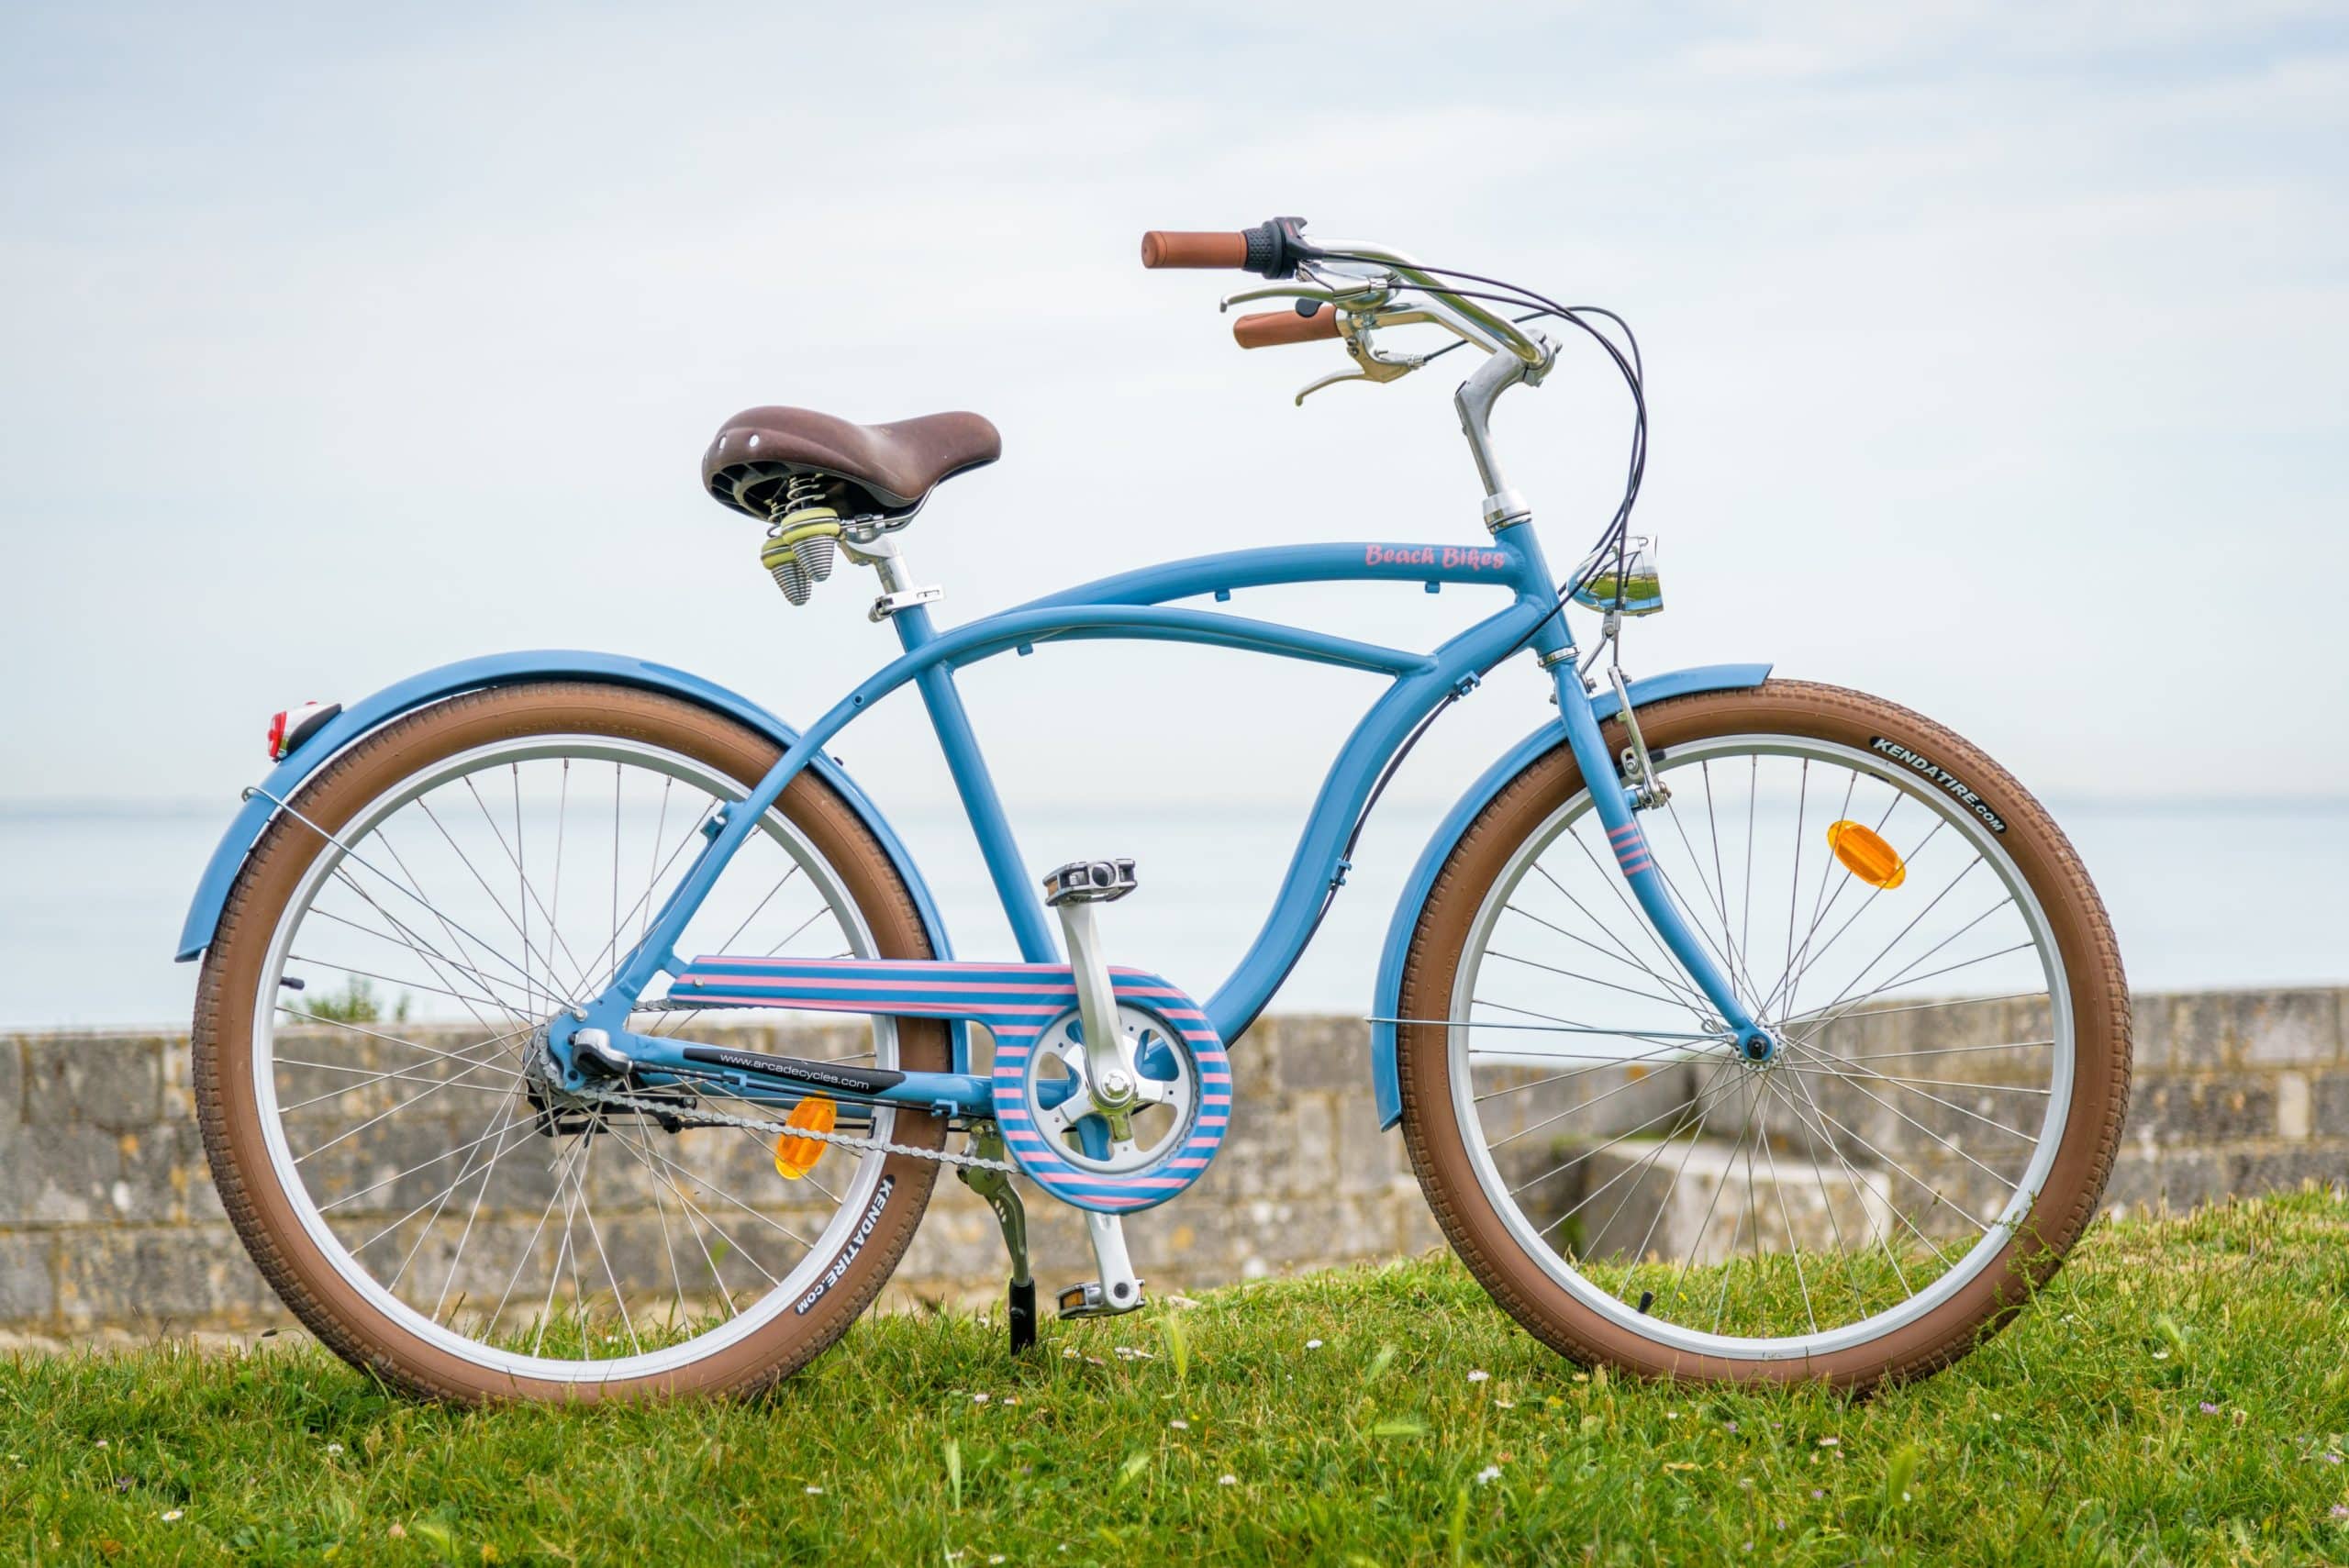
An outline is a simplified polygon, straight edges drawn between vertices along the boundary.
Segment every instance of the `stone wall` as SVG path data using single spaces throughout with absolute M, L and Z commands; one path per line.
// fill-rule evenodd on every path
M 48 1340 L 261 1328 L 284 1320 L 282 1309 L 246 1260 L 209 1183 L 194 1119 L 184 1035 L 50 1034 L 0 1037 L 0 1332 Z M 1267 1018 L 1234 1049 L 1237 1113 L 1224 1152 L 1194 1192 L 1129 1224 L 1137 1269 L 1156 1290 L 1185 1289 L 1417 1251 L 1442 1243 L 1397 1135 L 1378 1131 L 1370 1101 L 1364 1025 L 1347 1018 Z M 2110 1207 L 2181 1207 L 2310 1181 L 2349 1183 L 2349 991 L 2312 990 L 2139 996 L 2136 1005 L 2137 1073 L 2125 1149 L 2107 1195 Z M 896 1303 L 988 1300 L 999 1293 L 1004 1259 L 992 1214 L 952 1180 L 944 1181 L 892 1288 Z M 1030 1205 L 1039 1282 L 1046 1292 L 1093 1273 L 1075 1214 L 1041 1200 Z

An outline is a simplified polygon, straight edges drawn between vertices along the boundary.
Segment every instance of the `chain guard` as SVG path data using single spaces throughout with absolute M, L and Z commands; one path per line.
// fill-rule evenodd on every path
M 1149 1207 L 1178 1195 L 1202 1175 L 1224 1140 L 1231 1106 L 1231 1073 L 1223 1044 L 1197 1002 L 1156 975 L 1128 968 L 1109 971 L 1117 1000 L 1152 1016 L 1182 1046 L 1196 1067 L 1198 1107 L 1189 1134 L 1158 1160 L 1133 1172 L 1091 1172 L 1054 1153 L 1027 1109 L 1027 1061 L 1046 1028 L 1076 1007 L 1076 991 L 1067 965 L 874 960 L 702 957 L 685 966 L 669 990 L 672 1004 L 731 1007 L 763 1006 L 811 1011 L 963 1019 L 985 1026 L 996 1040 L 990 1101 L 1018 1169 L 1063 1202 L 1095 1212 L 1119 1213 Z

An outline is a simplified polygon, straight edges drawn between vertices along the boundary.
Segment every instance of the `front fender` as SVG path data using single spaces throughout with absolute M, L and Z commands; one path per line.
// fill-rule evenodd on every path
M 236 815 L 203 873 L 185 919 L 176 956 L 179 962 L 194 961 L 209 946 L 233 881 L 278 806 L 327 761 L 358 740 L 412 710 L 467 691 L 543 679 L 597 679 L 675 695 L 743 722 L 785 751 L 799 739 L 795 730 L 767 710 L 736 693 L 683 671 L 640 659 L 587 651 L 540 651 L 486 656 L 453 663 L 404 680 L 349 706 L 278 765 Z M 937 957 L 952 957 L 944 923 L 918 870 L 886 819 L 832 759 L 819 752 L 810 769 L 841 795 L 882 844 L 912 894 Z
M 1393 1127 L 1401 1116 L 1397 1055 L 1397 1019 L 1403 968 L 1411 939 L 1433 883 L 1461 836 L 1488 803 L 1525 767 L 1566 740 L 1564 728 L 1553 720 L 1525 738 L 1483 773 L 1453 807 L 1430 839 L 1396 906 L 1383 949 L 1371 1014 L 1372 1067 L 1375 1102 L 1382 1128 Z M 1764 663 L 1698 666 L 1629 683 L 1629 690 L 1634 709 L 1665 699 L 1705 691 L 1750 689 L 1765 683 L 1773 666 Z M 1615 715 L 1619 703 L 1611 690 L 1593 699 L 1594 716 L 1602 722 Z

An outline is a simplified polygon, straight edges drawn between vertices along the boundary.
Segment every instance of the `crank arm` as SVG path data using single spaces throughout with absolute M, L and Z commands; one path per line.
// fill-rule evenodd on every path
M 1121 1216 L 1087 1211 L 1085 1216 L 1100 1277 L 1063 1290 L 1058 1296 L 1059 1315 L 1064 1318 L 1121 1315 L 1144 1306 L 1142 1283 L 1133 1273 L 1123 1233 Z

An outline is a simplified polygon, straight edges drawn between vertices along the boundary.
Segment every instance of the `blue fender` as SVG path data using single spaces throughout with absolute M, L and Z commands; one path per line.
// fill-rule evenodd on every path
M 1524 738 L 1481 775 L 1455 804 L 1430 839 L 1395 908 L 1383 950 L 1371 1013 L 1372 1065 L 1375 1102 L 1382 1128 L 1394 1127 L 1401 1114 L 1397 1056 L 1397 1024 L 1400 985 L 1408 950 L 1422 908 L 1436 878 L 1456 842 L 1485 806 L 1520 772 L 1548 751 L 1565 743 L 1564 728 L 1554 720 Z M 1633 708 L 1668 698 L 1709 691 L 1750 689 L 1765 683 L 1773 666 L 1765 663 L 1704 665 L 1629 683 Z M 1602 722 L 1615 715 L 1619 701 L 1610 690 L 1593 699 L 1594 716 Z
M 197 959 L 210 943 L 228 892 L 246 858 L 278 809 L 275 802 L 289 799 L 307 777 L 344 748 L 405 713 L 463 692 L 543 679 L 595 679 L 675 695 L 743 722 L 785 751 L 799 739 L 795 730 L 767 710 L 724 687 L 667 665 L 618 655 L 572 651 L 539 651 L 494 655 L 457 662 L 410 677 L 347 707 L 277 766 L 235 817 L 204 872 L 187 915 L 176 955 L 179 962 Z M 914 862 L 885 818 L 831 758 L 819 752 L 810 769 L 840 793 L 880 841 L 913 895 L 935 953 L 942 959 L 953 956 L 942 918 Z

